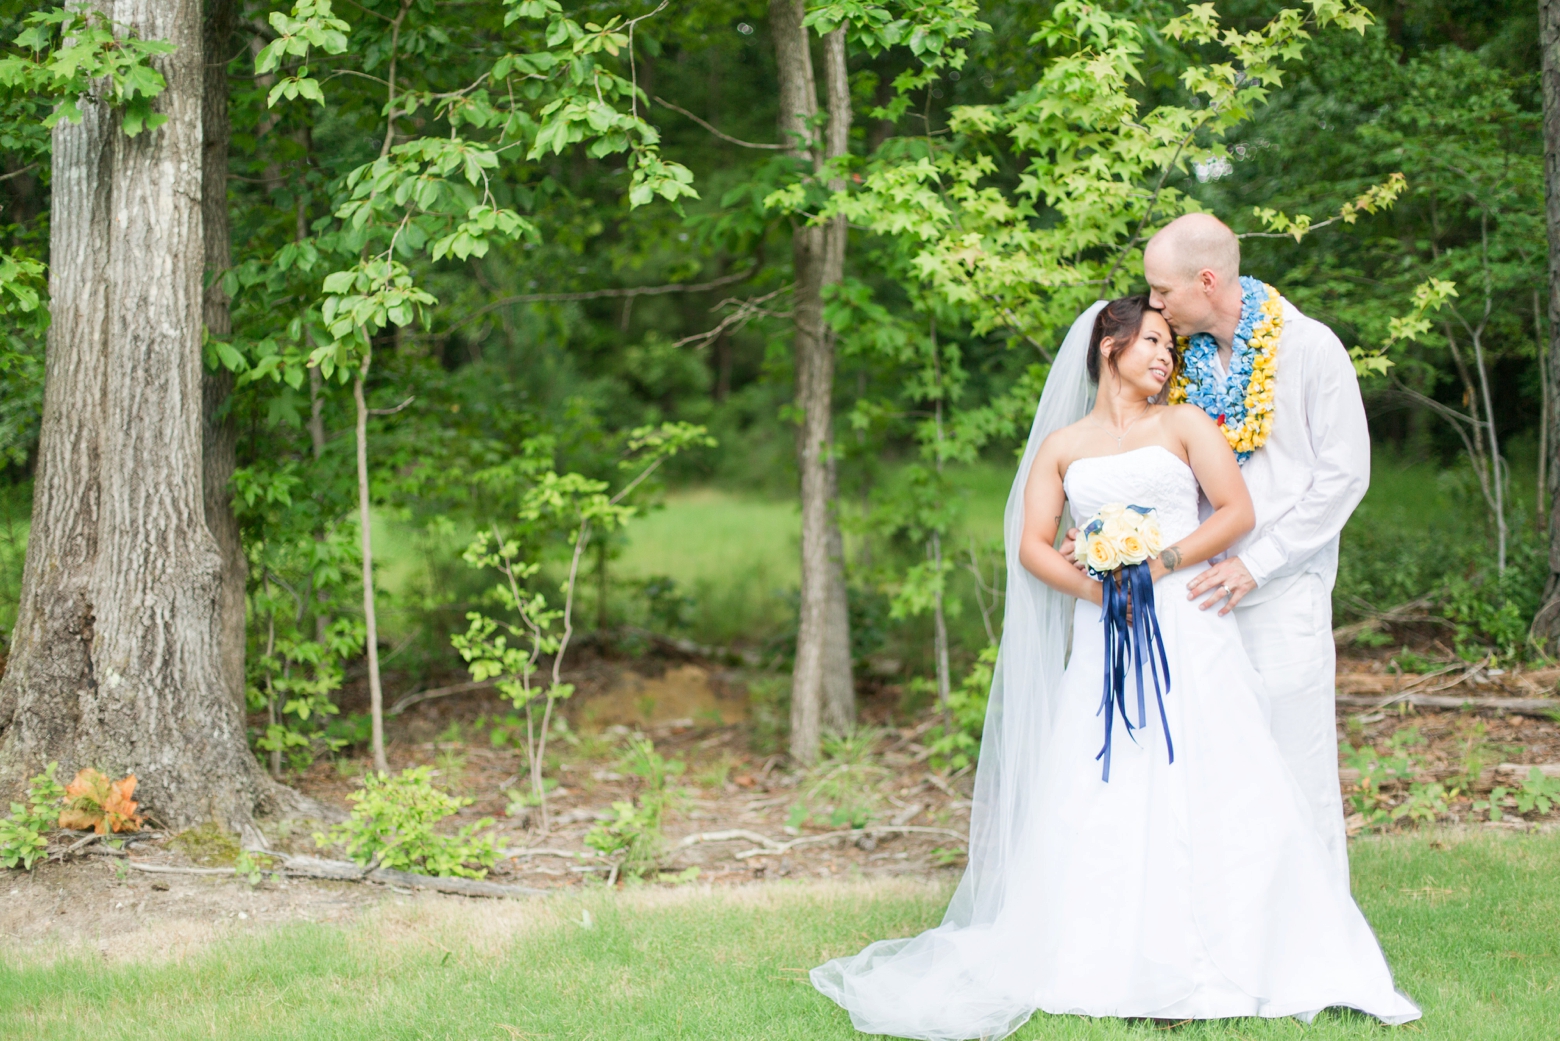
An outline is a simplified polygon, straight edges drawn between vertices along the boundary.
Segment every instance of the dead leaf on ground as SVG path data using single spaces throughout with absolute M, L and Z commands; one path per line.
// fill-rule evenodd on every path
M 112 781 L 98 770 L 89 767 L 81 769 L 65 790 L 66 808 L 60 813 L 59 827 L 80 830 L 90 829 L 101 835 L 113 832 L 138 831 L 144 818 L 138 814 L 138 804 L 132 798 L 137 782 L 133 773 L 118 781 Z

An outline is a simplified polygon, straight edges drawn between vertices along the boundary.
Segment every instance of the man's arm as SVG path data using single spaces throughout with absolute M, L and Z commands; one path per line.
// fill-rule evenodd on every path
M 1291 509 L 1269 525 L 1261 535 L 1238 555 L 1257 586 L 1294 572 L 1337 536 L 1368 488 L 1370 472 L 1370 444 L 1365 412 L 1352 362 L 1338 338 L 1322 326 L 1316 331 L 1324 340 L 1311 346 L 1304 375 L 1303 397 L 1309 435 L 1315 456 L 1310 486 Z

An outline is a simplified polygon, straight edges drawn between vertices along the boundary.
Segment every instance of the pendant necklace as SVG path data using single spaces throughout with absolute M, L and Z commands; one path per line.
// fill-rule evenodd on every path
M 1143 412 L 1129 422 L 1123 429 L 1120 435 L 1115 434 L 1109 427 L 1091 415 L 1089 418 L 1117 442 L 1119 452 L 1125 437 L 1135 423 L 1146 415 L 1149 409 L 1145 408 Z

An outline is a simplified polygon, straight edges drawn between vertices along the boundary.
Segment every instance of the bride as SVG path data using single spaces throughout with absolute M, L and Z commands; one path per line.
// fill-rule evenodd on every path
M 1197 1018 L 1311 1016 L 1329 1006 L 1346 1006 L 1395 1024 L 1419 1018 L 1419 1009 L 1396 988 L 1380 948 L 1310 822 L 1301 792 L 1268 731 L 1260 687 L 1232 616 L 1200 611 L 1184 591 L 1189 580 L 1252 526 L 1253 510 L 1233 454 L 1215 423 L 1196 407 L 1156 405 L 1178 362 L 1170 328 L 1143 296 L 1094 305 L 1073 324 L 1048 378 L 1005 515 L 1009 601 L 975 783 L 967 869 L 940 926 L 911 939 L 884 940 L 811 971 L 813 985 L 846 1009 L 858 1031 L 937 1040 L 1007 1037 L 1036 1011 L 1101 1017 Z M 1099 609 L 1102 587 L 1053 548 L 1065 511 L 1085 519 L 1110 502 L 1155 508 L 1165 547 L 1150 564 L 1169 681 L 1162 709 L 1116 721 L 1106 772 L 1097 756 L 1112 715 L 1099 712 L 1107 649 Z M 1215 509 L 1198 524 L 1198 488 Z

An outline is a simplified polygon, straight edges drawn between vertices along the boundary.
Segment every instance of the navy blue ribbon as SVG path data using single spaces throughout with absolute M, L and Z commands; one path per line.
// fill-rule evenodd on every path
M 1103 577 L 1102 618 L 1105 640 L 1104 684 L 1102 701 L 1097 714 L 1104 714 L 1104 744 L 1096 759 L 1103 760 L 1103 781 L 1109 782 L 1114 715 L 1118 710 L 1129 737 L 1136 743 L 1133 731 L 1147 726 L 1144 667 L 1146 657 L 1164 732 L 1170 763 L 1174 763 L 1174 752 L 1162 695 L 1170 691 L 1170 677 L 1164 644 L 1155 609 L 1153 587 L 1148 562 L 1125 565 Z M 1126 685 L 1129 663 L 1135 674 L 1138 716 L 1135 727 L 1128 712 Z M 1132 606 L 1130 622 L 1128 608 L 1129 602 Z

